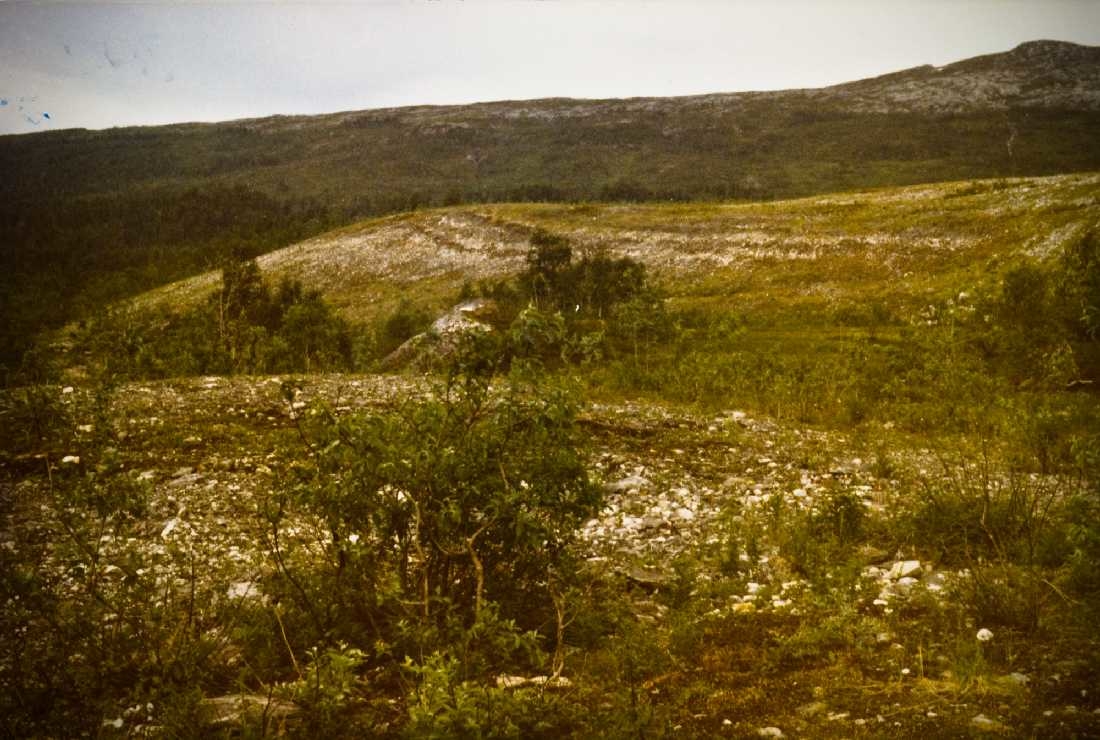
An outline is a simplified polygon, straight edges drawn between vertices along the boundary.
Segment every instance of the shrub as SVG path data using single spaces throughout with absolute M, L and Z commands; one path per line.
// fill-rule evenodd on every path
M 567 546 L 577 528 L 600 504 L 599 490 L 589 482 L 575 424 L 578 403 L 568 389 L 550 384 L 522 363 L 515 364 L 500 391 L 490 392 L 490 379 L 501 358 L 488 357 L 478 338 L 471 338 L 444 384 L 428 398 L 391 411 L 342 419 L 323 429 L 315 468 L 304 472 L 295 495 L 308 509 L 321 515 L 332 534 L 332 547 L 341 563 L 356 561 L 365 572 L 374 574 L 374 596 L 380 595 L 382 573 L 395 574 L 398 601 L 414 608 L 394 610 L 425 625 L 440 625 L 454 613 L 466 624 L 473 624 L 491 601 L 499 604 L 504 618 L 530 619 L 533 602 L 550 602 L 550 591 L 572 571 Z
M 81 347 L 97 367 L 97 372 L 119 379 L 155 378 L 214 373 L 285 373 L 345 369 L 351 366 L 351 330 L 345 321 L 334 313 L 317 290 L 307 290 L 297 281 L 283 280 L 273 294 L 254 261 L 232 261 L 223 268 L 223 285 L 204 303 L 181 314 L 162 309 L 144 313 L 123 306 L 106 312 L 82 332 Z

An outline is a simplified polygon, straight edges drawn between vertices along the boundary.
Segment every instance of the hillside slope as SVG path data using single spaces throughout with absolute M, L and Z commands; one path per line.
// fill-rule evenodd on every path
M 958 289 L 957 282 L 980 282 L 997 271 L 992 266 L 1025 255 L 1042 259 L 1059 255 L 1061 245 L 1100 221 L 1100 173 L 1034 178 L 960 182 L 845 193 L 770 203 L 593 205 L 510 204 L 451 207 L 373 220 L 346 227 L 270 253 L 258 259 L 261 269 L 273 279 L 292 278 L 318 290 L 353 322 L 378 318 L 405 296 L 434 309 L 444 309 L 463 284 L 522 271 L 532 230 L 542 228 L 567 237 L 578 254 L 596 251 L 635 258 L 653 270 L 676 300 L 736 300 L 740 308 L 786 297 L 808 305 L 860 300 L 867 291 L 881 291 L 897 300 L 919 300 L 921 295 Z M 136 298 L 135 305 L 178 309 L 193 305 L 214 289 L 220 277 L 214 270 Z
M 491 201 L 609 201 L 788 198 L 852 189 L 997 176 L 1028 176 L 1100 170 L 1100 49 L 1057 42 L 1033 42 L 1009 51 L 937 68 L 923 67 L 819 90 L 729 93 L 678 98 L 504 101 L 463 106 L 432 106 L 101 131 L 70 130 L 0 138 L 0 345 L 0 365 L 13 366 L 38 330 L 97 310 L 102 304 L 209 268 L 234 249 L 257 255 L 359 218 L 428 206 Z

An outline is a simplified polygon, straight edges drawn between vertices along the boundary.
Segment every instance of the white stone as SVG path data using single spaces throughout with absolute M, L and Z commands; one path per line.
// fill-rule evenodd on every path
M 759 737 L 772 737 L 779 738 L 784 737 L 784 735 L 780 728 L 772 726 L 760 728 L 757 733 Z
M 638 489 L 646 487 L 650 485 L 650 481 L 639 475 L 632 475 L 617 481 L 605 484 L 604 489 L 610 492 L 623 492 L 634 489 Z
M 890 579 L 896 580 L 905 577 L 919 576 L 922 571 L 921 564 L 919 560 L 896 561 L 891 568 L 889 575 Z
M 971 723 L 974 726 L 979 729 L 996 729 L 1000 727 L 1000 723 L 987 717 L 983 714 L 979 714 L 972 718 Z
M 895 586 L 900 593 L 905 594 L 909 593 L 913 586 L 918 583 L 917 579 L 907 576 L 901 578 L 896 582 Z
M 695 514 L 692 510 L 685 507 L 681 507 L 676 510 L 676 516 L 682 520 L 687 521 L 691 521 L 695 519 Z
M 981 628 L 976 635 L 976 639 L 981 642 L 987 642 L 992 640 L 994 636 L 993 632 L 986 628 Z
M 227 590 L 227 598 L 231 600 L 252 598 L 259 597 L 260 593 L 257 584 L 251 581 L 243 581 L 230 584 Z
M 61 464 L 80 464 L 80 457 L 73 455 L 65 455 L 61 460 Z

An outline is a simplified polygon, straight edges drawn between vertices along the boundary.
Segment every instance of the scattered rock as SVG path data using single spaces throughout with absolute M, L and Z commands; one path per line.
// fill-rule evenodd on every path
M 498 675 L 496 679 L 497 688 L 506 689 L 516 689 L 530 686 L 560 689 L 570 688 L 574 685 L 568 678 L 561 676 L 539 676 L 529 677 L 510 675 Z
M 982 714 L 979 714 L 972 718 L 970 724 L 975 730 L 983 732 L 999 732 L 1004 730 L 1005 726 L 1001 723 L 991 719 Z
M 295 703 L 261 695 L 247 694 L 234 694 L 218 697 L 205 699 L 200 702 L 199 709 L 207 727 L 220 729 L 241 727 L 246 723 L 258 722 L 265 718 L 271 723 L 280 724 L 298 712 L 299 708 Z
M 657 568 L 638 566 L 631 566 L 620 570 L 623 576 L 629 581 L 644 588 L 651 589 L 655 589 L 667 584 L 672 580 L 672 574 Z
M 810 718 L 822 714 L 827 711 L 827 706 L 825 702 L 820 701 L 816 701 L 801 706 L 797 709 L 797 713 L 804 718 Z
M 645 488 L 651 485 L 649 480 L 639 475 L 633 475 L 618 481 L 607 483 L 604 487 L 606 491 L 613 493 Z
M 886 551 L 875 547 L 869 544 L 865 544 L 857 550 L 857 555 L 861 562 L 867 565 L 877 565 L 883 563 L 890 558 L 890 554 Z
M 228 599 L 233 600 L 239 599 L 243 600 L 248 599 L 262 599 L 263 595 L 257 583 L 253 581 L 232 582 L 228 587 L 226 595 Z
M 904 561 L 899 561 L 894 563 L 889 572 L 889 578 L 894 581 L 907 577 L 919 577 L 922 572 L 922 567 L 920 561 L 916 560 L 908 560 Z
M 757 735 L 761 737 L 767 737 L 780 738 L 785 736 L 779 727 L 769 726 L 758 729 Z

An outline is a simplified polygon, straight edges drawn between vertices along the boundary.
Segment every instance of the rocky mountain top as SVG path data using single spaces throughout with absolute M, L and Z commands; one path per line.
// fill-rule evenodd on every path
M 1006 109 L 1011 107 L 1086 110 L 1100 110 L 1100 48 L 1055 41 L 1035 41 L 1022 44 L 1008 52 L 977 57 L 941 67 L 928 65 L 866 80 L 830 87 L 818 92 L 824 99 L 835 101 L 852 111 L 867 113 L 919 112 L 924 113 L 957 113 Z
M 656 112 L 673 113 L 679 110 L 705 109 L 717 114 L 745 113 L 746 106 L 761 101 L 784 101 L 794 104 L 829 104 L 846 113 L 956 113 L 1006 109 L 1010 106 L 1100 111 L 1100 48 L 1059 41 L 1041 40 L 1023 43 L 1009 51 L 975 57 L 940 67 L 925 65 L 870 78 L 817 89 L 715 93 L 691 96 L 593 100 L 564 98 L 553 98 L 524 101 L 497 101 L 460 106 L 416 106 L 340 113 L 313 117 L 274 117 L 240 122 L 252 129 L 267 131 L 301 127 L 315 122 L 334 127 L 365 127 L 399 120 L 408 125 L 429 127 L 439 135 L 497 121 L 575 119 L 639 115 Z

